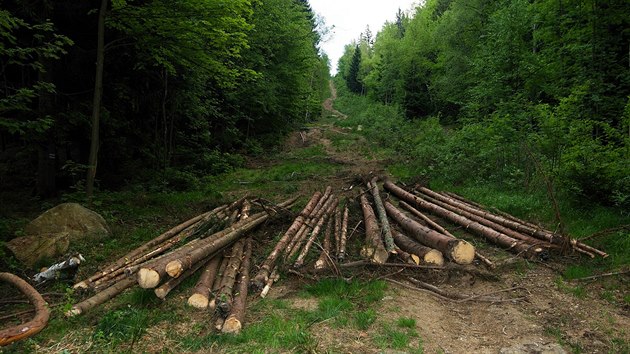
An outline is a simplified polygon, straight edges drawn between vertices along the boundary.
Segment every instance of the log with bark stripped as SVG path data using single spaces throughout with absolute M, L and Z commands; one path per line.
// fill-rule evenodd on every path
M 342 223 L 341 230 L 340 243 L 340 247 L 339 251 L 338 256 L 339 261 L 343 261 L 345 257 L 346 251 L 347 236 L 348 226 L 348 222 L 349 212 L 348 207 L 346 201 L 346 205 L 344 208 L 343 218 Z

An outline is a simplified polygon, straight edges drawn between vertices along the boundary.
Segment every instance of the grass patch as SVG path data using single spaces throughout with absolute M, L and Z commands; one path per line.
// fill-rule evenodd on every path
M 577 279 L 587 277 L 592 275 L 592 269 L 584 265 L 574 265 L 567 267 L 563 273 L 563 277 L 568 280 Z
M 386 325 L 381 328 L 378 334 L 373 337 L 373 341 L 375 345 L 384 350 L 385 349 L 404 350 L 413 353 L 423 353 L 423 343 L 415 330 L 407 327 L 403 327 L 407 330 L 400 330 L 396 329 L 391 326 Z M 413 339 L 417 339 L 417 345 L 412 345 Z M 404 321 L 406 325 L 410 322 Z M 414 325 L 415 327 L 415 320 Z
M 416 325 L 416 320 L 412 318 L 402 317 L 397 320 L 397 326 L 401 328 L 404 328 L 415 329 Z
M 574 287 L 567 284 L 564 281 L 561 277 L 557 277 L 559 278 L 556 278 L 555 283 L 559 290 L 573 295 L 578 298 L 583 299 L 585 298 L 587 294 L 586 290 L 583 286 L 579 285 Z
M 355 323 L 357 328 L 361 330 L 366 330 L 375 322 L 377 317 L 376 312 L 375 310 L 371 309 L 367 309 L 367 310 L 356 313 L 354 317 L 355 317 Z

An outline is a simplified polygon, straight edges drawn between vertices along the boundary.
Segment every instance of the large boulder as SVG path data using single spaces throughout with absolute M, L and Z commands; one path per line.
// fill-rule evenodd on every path
M 25 236 L 19 237 L 8 242 L 7 246 L 18 260 L 31 267 L 44 260 L 50 261 L 64 254 L 68 249 L 71 243 L 82 240 L 91 241 L 99 241 L 109 236 L 110 231 L 104 219 L 98 214 L 76 203 L 64 203 L 46 211 L 27 225 L 24 230 Z

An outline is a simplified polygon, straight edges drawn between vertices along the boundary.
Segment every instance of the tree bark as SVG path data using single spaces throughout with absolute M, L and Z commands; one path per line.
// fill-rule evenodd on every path
M 442 266 L 444 263 L 443 254 L 439 251 L 422 245 L 410 238 L 398 232 L 394 231 L 393 235 L 395 242 L 402 250 L 407 252 L 418 257 L 423 263 L 432 264 Z
M 313 223 L 317 221 L 318 216 L 324 205 L 331 197 L 332 187 L 327 187 L 323 195 L 319 200 L 313 210 L 293 237 L 284 251 L 284 256 L 285 260 L 289 259 L 295 252 L 296 244 L 302 242 L 306 231 L 311 228 Z
M 345 258 L 346 250 L 347 236 L 347 232 L 349 212 L 347 205 L 347 201 L 345 206 L 344 211 L 341 229 L 340 244 L 340 246 L 338 256 L 339 261 L 343 261 Z
M 462 208 L 437 200 L 425 194 L 424 199 L 429 202 L 441 207 L 452 212 L 465 217 L 471 220 L 493 229 L 514 239 L 523 241 L 533 245 L 538 245 L 545 248 L 558 248 L 558 246 L 554 246 L 548 242 L 528 235 L 523 234 L 512 229 L 501 225 L 485 218 L 462 209 Z
M 383 244 L 375 214 L 363 190 L 361 190 L 360 200 L 363 213 L 366 232 L 366 243 L 362 252 L 363 256 L 370 259 L 372 262 L 381 264 L 387 262 L 389 254 Z
M 230 258 L 226 254 L 224 250 L 224 255 L 222 258 L 221 264 L 219 267 L 218 271 L 211 289 L 211 293 L 210 294 L 212 298 L 208 305 L 210 312 L 214 312 L 216 305 L 216 296 L 219 292 L 222 281 L 223 275 L 224 275 L 230 260 Z
M 377 214 L 381 223 L 383 238 L 385 242 L 385 247 L 388 252 L 392 253 L 395 247 L 393 238 L 390 226 L 383 203 L 382 201 L 377 183 L 378 178 L 374 177 L 368 185 L 368 187 L 373 197 L 376 208 Z
M 405 209 L 412 213 L 413 215 L 418 217 L 425 221 L 429 226 L 437 231 L 442 233 L 450 237 L 457 238 L 447 230 L 424 214 L 414 208 L 410 205 L 403 201 L 402 200 L 399 204 Z M 476 258 L 487 266 L 491 268 L 495 268 L 495 264 L 486 257 L 481 254 L 475 249 L 475 258 Z
M 215 254 L 199 262 L 193 267 L 189 269 L 182 273 L 179 277 L 175 278 L 171 278 L 163 284 L 155 289 L 154 291 L 157 297 L 163 300 L 168 294 L 184 280 L 196 272 L 201 268 L 208 264 L 215 258 L 220 258 Z
M 238 222 L 226 229 L 216 233 L 201 240 L 196 244 L 191 246 L 190 244 L 183 246 L 155 264 L 151 264 L 152 277 L 145 278 L 150 282 L 143 283 L 139 280 L 140 286 L 155 287 L 167 270 L 170 276 L 176 277 L 184 271 L 200 260 L 236 241 L 245 234 L 258 226 L 270 218 L 269 209 L 268 211 L 257 213 L 246 219 Z M 281 209 L 293 204 L 298 197 L 294 197 L 278 205 Z M 141 271 L 137 274 L 141 277 Z
M 240 240 L 234 244 L 231 252 L 230 259 L 222 278 L 220 288 L 216 297 L 216 307 L 223 316 L 225 318 L 230 313 L 232 305 L 232 294 L 237 275 L 243 259 L 243 252 L 245 244 L 243 240 Z
M 338 204 L 338 199 L 334 198 L 333 202 L 328 205 L 324 213 L 320 218 L 318 222 L 312 231 L 310 236 L 307 241 L 298 257 L 294 263 L 293 268 L 299 268 L 303 266 L 306 257 L 314 241 L 317 237 L 321 231 L 323 225 L 328 218 L 332 218 L 333 209 L 334 210 Z
M 431 212 L 436 215 L 473 231 L 477 234 L 501 246 L 520 254 L 521 253 L 532 257 L 540 254 L 543 250 L 540 248 L 533 247 L 522 241 L 516 240 L 495 230 L 485 226 L 426 201 L 408 192 L 389 181 L 384 183 L 384 187 L 399 198 L 408 202 L 420 208 Z
M 385 206 L 388 215 L 391 217 L 416 239 L 425 245 L 438 250 L 452 260 L 459 264 L 471 264 L 474 258 L 475 250 L 473 246 L 467 242 L 455 239 L 428 228 L 420 224 L 407 216 L 392 205 L 388 201 Z
M 132 277 L 127 277 L 110 287 L 100 292 L 78 304 L 74 305 L 65 315 L 68 317 L 70 317 L 82 314 L 97 306 L 102 304 L 116 296 L 126 289 L 136 284 L 136 280 Z
M 99 132 L 100 122 L 101 106 L 103 91 L 104 52 L 104 40 L 105 22 L 108 0 L 101 0 L 98 18 L 97 47 L 96 69 L 91 124 L 92 122 L 90 151 L 89 158 L 86 183 L 86 192 L 90 205 L 92 201 L 95 177 L 96 173 L 98 156 L 98 151 L 100 143 Z
M 245 243 L 245 254 L 240 267 L 239 276 L 239 281 L 235 291 L 237 291 L 234 295 L 234 299 L 230 314 L 226 319 L 223 325 L 222 332 L 225 333 L 231 333 L 238 334 L 242 327 L 244 320 L 247 303 L 249 280 L 249 274 L 252 251 L 252 239 L 249 237 Z
M 107 266 L 102 270 L 96 273 L 90 277 L 74 285 L 73 288 L 82 288 L 82 289 L 90 287 L 92 283 L 107 275 L 125 267 L 131 264 L 140 257 L 149 253 L 151 249 L 159 245 L 180 233 L 184 230 L 197 224 L 207 217 L 214 215 L 225 209 L 228 206 L 224 205 L 206 213 L 197 216 L 184 222 L 173 228 L 165 232 L 148 242 L 131 251 L 116 261 Z
M 280 239 L 272 251 L 265 260 L 261 266 L 260 269 L 252 281 L 252 286 L 257 289 L 260 290 L 267 281 L 272 268 L 274 267 L 277 259 L 284 250 L 291 239 L 297 232 L 305 222 L 305 220 L 315 207 L 321 196 L 321 192 L 316 192 L 311 198 L 300 214 L 296 218 L 289 228 Z
M 28 322 L 8 328 L 0 330 L 0 347 L 8 345 L 12 343 L 32 336 L 40 332 L 48 323 L 50 312 L 46 302 L 38 291 L 25 281 L 19 277 L 13 274 L 4 272 L 0 272 L 0 280 L 11 284 L 16 287 L 19 291 L 27 297 L 29 301 L 35 308 L 35 316 Z
M 324 238 L 322 248 L 323 248 L 322 252 L 320 256 L 314 265 L 315 269 L 322 269 L 330 266 L 330 262 L 331 256 L 330 252 L 331 248 L 331 244 L 332 222 L 331 218 L 328 223 L 324 234 Z
M 339 206 L 336 207 L 334 217 L 335 215 L 334 230 L 334 241 L 335 239 L 334 255 L 338 255 L 340 250 L 341 234 L 341 222 L 342 224 L 341 215 L 341 210 Z
M 328 210 L 331 205 L 336 202 L 336 198 L 331 194 L 328 199 L 316 213 L 313 217 L 308 220 L 301 228 L 294 238 L 295 243 L 292 250 L 288 254 L 286 258 L 287 261 L 293 258 L 300 250 L 304 241 L 309 234 L 309 233 L 324 215 Z
M 223 257 L 221 255 L 217 255 L 205 266 L 199 279 L 194 288 L 193 293 L 189 298 L 187 302 L 189 305 L 199 309 L 205 309 L 208 307 L 210 295 L 210 291 L 217 274 L 219 266 Z

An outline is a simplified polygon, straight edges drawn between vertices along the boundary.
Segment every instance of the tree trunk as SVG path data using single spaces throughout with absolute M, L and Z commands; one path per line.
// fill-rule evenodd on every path
M 336 198 L 331 194 L 326 201 L 319 210 L 315 213 L 313 217 L 308 220 L 302 227 L 298 233 L 294 238 L 295 243 L 292 250 L 288 254 L 286 258 L 287 261 L 293 258 L 300 250 L 303 242 L 309 234 L 309 233 L 313 228 L 325 214 L 333 203 L 335 203 Z
M 344 211 L 341 229 L 340 244 L 340 246 L 338 256 L 339 261 L 343 261 L 345 257 L 346 250 L 347 236 L 347 231 L 349 212 L 347 205 L 347 201 L 345 206 Z
M 160 264 L 153 265 L 153 268 L 159 268 L 164 264 L 166 270 L 170 276 L 176 277 L 184 271 L 200 260 L 238 240 L 238 239 L 270 218 L 270 210 L 252 215 L 252 216 L 246 219 L 238 222 L 226 229 L 203 239 L 198 243 L 192 246 L 187 245 L 183 246 L 166 259 L 162 260 Z M 296 196 L 278 205 L 281 208 L 287 207 L 294 203 L 297 198 Z M 160 277 L 163 276 L 162 269 L 154 269 Z
M 512 250 L 517 253 L 523 253 L 529 256 L 534 256 L 539 254 L 543 251 L 542 248 L 535 248 L 522 241 L 515 240 L 510 237 L 490 228 L 475 222 L 462 216 L 458 215 L 436 205 L 429 203 L 397 186 L 388 180 L 384 185 L 386 189 L 391 192 L 399 198 L 415 205 L 422 209 L 429 211 L 436 215 L 473 231 L 479 235 L 507 249 Z
M 331 197 L 332 187 L 327 187 L 323 195 L 319 200 L 313 210 L 305 221 L 296 233 L 289 243 L 287 247 L 284 251 L 285 260 L 289 259 L 290 255 L 294 255 L 295 253 L 296 244 L 302 242 L 304 237 L 305 237 L 304 233 L 310 228 L 311 228 L 313 223 L 317 221 L 318 216 L 324 205 Z
M 438 250 L 458 264 L 471 264 L 474 258 L 475 250 L 473 246 L 467 242 L 449 237 L 422 225 L 407 216 L 392 205 L 388 201 L 385 206 L 388 215 L 391 217 L 416 239 L 425 245 Z
M 381 223 L 385 245 L 386 250 L 391 253 L 393 252 L 395 247 L 393 238 L 390 226 L 383 203 L 381 199 L 379 189 L 377 183 L 378 178 L 374 177 L 368 185 L 368 187 L 373 197 L 376 208 L 377 214 Z
M 217 272 L 210 294 L 212 298 L 208 304 L 208 308 L 210 312 L 214 312 L 216 305 L 216 296 L 219 292 L 223 277 L 229 263 L 230 259 L 227 255 L 226 251 L 224 251 L 224 255 L 222 258 L 221 264 Z
M 78 304 L 74 305 L 65 315 L 68 317 L 70 317 L 82 314 L 95 307 L 102 304 L 116 296 L 126 289 L 136 284 L 136 280 L 132 277 L 127 277 L 110 287 L 100 292 Z
M 167 231 L 150 241 L 140 246 L 106 267 L 102 270 L 93 275 L 87 279 L 80 282 L 74 285 L 73 288 L 82 288 L 82 289 L 90 287 L 92 283 L 109 274 L 117 271 L 133 263 L 140 257 L 147 254 L 153 254 L 152 257 L 158 254 L 154 250 L 150 252 L 150 250 L 175 236 L 184 230 L 196 225 L 207 217 L 214 215 L 227 207 L 228 206 L 223 206 L 214 209 L 210 212 L 199 215 Z
M 443 254 L 439 251 L 422 245 L 410 238 L 398 232 L 394 231 L 393 235 L 395 242 L 402 250 L 407 252 L 418 257 L 423 263 L 433 264 L 441 266 L 444 264 Z
M 387 261 L 389 254 L 383 244 L 375 214 L 363 190 L 361 190 L 360 200 L 363 213 L 366 232 L 366 243 L 362 251 L 362 255 L 366 258 L 370 258 L 372 262 L 381 264 Z
M 331 218 L 328 223 L 325 231 L 323 243 L 322 248 L 323 248 L 322 252 L 320 256 L 314 265 L 315 269 L 321 269 L 329 267 L 330 265 L 331 253 L 330 255 L 331 245 L 332 222 Z
M 341 216 L 341 210 L 339 206 L 336 207 L 334 217 L 335 215 L 334 230 L 334 241 L 335 239 L 334 255 L 338 255 L 340 250 L 341 224 L 342 223 Z
M 395 248 L 395 253 L 399 258 L 405 262 L 410 264 L 419 265 L 420 263 L 420 258 L 417 256 L 404 251 L 397 246 Z
M 309 201 L 303 210 L 296 218 L 290 227 L 280 239 L 272 251 L 265 260 L 261 266 L 260 269 L 252 281 L 252 286 L 257 289 L 260 290 L 267 281 L 272 268 L 274 267 L 277 259 L 287 246 L 292 237 L 294 236 L 304 223 L 306 218 L 310 215 L 321 196 L 321 192 L 316 192 Z
M 234 244 L 231 252 L 230 259 L 222 278 L 220 288 L 216 297 L 216 307 L 223 316 L 224 318 L 230 313 L 232 305 L 232 294 L 237 275 L 243 258 L 243 251 L 245 244 L 243 240 L 240 240 Z
M 333 197 L 333 202 L 326 207 L 324 214 L 320 218 L 318 222 L 311 233 L 311 234 L 298 257 L 295 262 L 293 266 L 295 268 L 299 268 L 303 266 L 306 257 L 314 241 L 317 237 L 321 231 L 323 225 L 327 218 L 332 218 L 333 209 L 334 210 L 338 204 L 338 199 Z
M 175 278 L 171 278 L 158 287 L 154 289 L 154 292 L 157 297 L 164 300 L 167 295 L 184 280 L 196 272 L 205 265 L 209 263 L 210 259 L 204 259 L 191 268 L 182 273 L 179 277 Z M 209 258 L 217 258 L 215 254 Z
M 210 291 L 217 274 L 219 266 L 223 257 L 221 255 L 217 255 L 205 266 L 199 279 L 195 286 L 193 293 L 189 298 L 187 304 L 199 309 L 205 309 L 208 307 L 210 295 Z
M 0 330 L 0 347 L 8 345 L 12 343 L 32 336 L 40 332 L 48 323 L 50 312 L 46 302 L 38 291 L 25 281 L 19 277 L 13 274 L 4 272 L 0 272 L 0 280 L 11 284 L 16 287 L 19 291 L 27 297 L 29 301 L 35 308 L 35 316 L 28 322 L 12 327 Z
M 272 271 L 270 276 L 260 295 L 262 297 L 260 298 L 265 298 L 270 290 L 274 282 L 276 282 L 279 280 L 280 276 L 279 272 L 277 267 L 274 267 L 273 271 Z
M 429 202 L 457 214 L 502 233 L 514 239 L 523 241 L 533 245 L 537 245 L 546 248 L 554 248 L 550 243 L 534 237 L 526 235 L 496 223 L 485 218 L 462 209 L 456 206 L 445 203 L 435 199 L 430 196 L 424 196 L 424 199 Z M 555 246 L 556 249 L 559 246 Z
M 226 319 L 223 325 L 222 332 L 225 333 L 233 333 L 238 334 L 242 327 L 244 320 L 247 303 L 249 280 L 249 274 L 252 251 L 252 239 L 248 238 L 245 244 L 245 255 L 241 264 L 239 274 L 239 280 L 234 297 L 232 308 L 230 314 Z
M 93 97 L 91 139 L 86 185 L 86 192 L 89 202 L 91 203 L 93 195 L 94 184 L 97 166 L 98 155 L 98 151 L 100 143 L 99 132 L 100 123 L 101 105 L 103 90 L 104 53 L 104 42 L 105 20 L 108 0 L 101 0 L 98 18 L 97 49 L 96 68 L 94 92 Z

